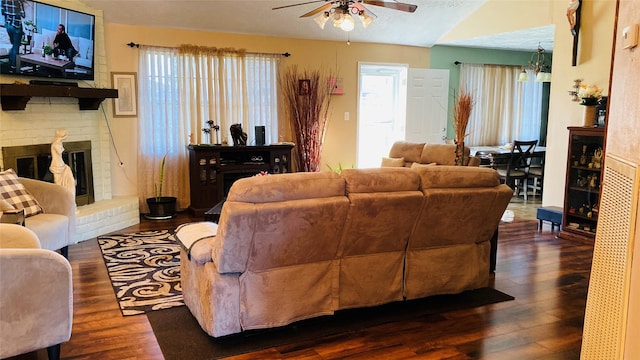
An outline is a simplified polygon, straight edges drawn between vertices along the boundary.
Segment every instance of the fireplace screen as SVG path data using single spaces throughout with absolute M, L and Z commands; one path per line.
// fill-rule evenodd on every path
M 50 144 L 7 147 L 2 148 L 4 163 L 6 168 L 13 168 L 20 177 L 36 179 L 49 182 L 53 182 L 53 174 L 48 170 L 51 162 L 51 153 Z M 93 178 L 91 160 L 91 141 L 82 141 L 78 142 L 63 142 L 65 150 L 62 156 L 64 161 L 71 169 L 76 181 L 76 203 L 78 206 L 90 204 L 94 202 Z

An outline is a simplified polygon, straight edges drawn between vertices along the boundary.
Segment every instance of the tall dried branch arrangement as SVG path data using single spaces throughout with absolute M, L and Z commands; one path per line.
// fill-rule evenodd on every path
M 453 122 L 455 134 L 455 139 L 456 143 L 463 143 L 465 138 L 468 134 L 466 129 L 467 129 L 469 119 L 471 111 L 473 107 L 474 103 L 472 95 L 463 89 L 461 89 L 459 94 L 455 102 L 453 110 Z
M 283 97 L 283 105 L 287 121 L 295 139 L 296 146 L 294 152 L 298 171 L 311 172 L 320 171 L 320 157 L 330 113 L 331 97 L 331 85 L 327 79 L 332 78 L 337 78 L 335 71 L 323 68 L 316 70 L 300 70 L 293 64 L 280 74 L 279 79 L 280 90 Z M 309 89 L 305 94 L 301 94 L 299 80 L 309 80 Z
M 455 162 L 457 166 L 465 165 L 464 152 L 464 138 L 468 135 L 467 130 L 468 123 L 473 104 L 473 100 L 472 95 L 463 89 L 461 89 L 459 94 L 455 101 L 453 111 L 453 122 L 455 134 L 456 153 Z

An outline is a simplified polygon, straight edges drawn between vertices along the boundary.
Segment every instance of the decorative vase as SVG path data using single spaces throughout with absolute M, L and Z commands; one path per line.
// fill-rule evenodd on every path
M 594 105 L 590 105 L 584 106 L 584 111 L 583 116 L 584 126 L 587 127 L 591 127 L 595 125 L 596 123 L 596 108 L 595 103 Z
M 462 141 L 456 141 L 455 158 L 455 162 L 456 166 L 463 166 L 464 164 L 464 142 Z

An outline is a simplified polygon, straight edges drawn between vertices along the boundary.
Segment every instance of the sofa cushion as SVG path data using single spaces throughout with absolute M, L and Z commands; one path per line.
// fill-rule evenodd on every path
M 231 187 L 227 200 L 231 201 L 253 203 L 265 203 L 317 198 L 322 198 L 345 195 L 345 187 L 344 180 L 337 174 L 333 172 L 327 171 L 325 172 L 317 172 L 311 173 L 305 172 L 282 174 L 275 176 L 260 176 L 244 178 L 237 180 Z
M 498 174 L 494 169 L 477 167 L 455 166 L 431 166 L 412 169 L 417 172 L 420 177 L 422 189 L 433 188 L 462 188 L 485 187 L 494 187 L 500 185 L 500 179 Z
M 401 168 L 383 168 L 361 169 L 345 169 L 341 174 L 345 181 L 347 193 L 364 193 L 387 192 L 412 191 L 419 190 L 420 181 L 419 176 L 408 168 L 403 167 Z
M 404 167 L 405 163 L 405 161 L 404 157 L 397 158 L 393 158 L 383 157 L 381 163 L 381 167 Z
M 422 164 L 420 164 L 422 163 L 413 162 L 411 165 L 411 169 L 423 167 L 434 166 L 438 164 L 434 162 L 432 163 Z
M 419 143 L 403 141 L 396 141 L 392 146 L 389 153 L 389 158 L 397 158 L 404 157 L 405 162 L 420 162 L 420 159 L 425 143 Z
M 456 146 L 448 144 L 428 144 L 424 146 L 419 162 L 422 163 L 431 163 L 435 162 L 439 165 L 455 165 L 455 156 Z
M 43 249 L 52 250 L 57 250 L 69 245 L 69 217 L 62 215 L 49 213 L 36 215 L 25 219 L 25 226 L 37 235 Z
M 0 197 L 5 200 L 17 209 L 25 209 L 25 217 L 32 216 L 43 212 L 42 208 L 35 198 L 30 194 L 19 180 L 17 175 L 13 169 L 9 169 L 0 173 Z

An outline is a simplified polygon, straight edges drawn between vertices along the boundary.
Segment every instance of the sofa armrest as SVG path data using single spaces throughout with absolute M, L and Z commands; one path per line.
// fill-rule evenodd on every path
M 75 218 L 76 207 L 74 194 L 63 187 L 52 183 L 22 177 L 18 179 L 25 187 L 36 199 L 40 204 L 46 213 L 53 213 Z
M 74 238 L 76 222 L 76 209 L 75 194 L 68 190 L 62 186 L 43 181 L 21 177 L 19 180 L 25 187 L 36 199 L 43 208 L 45 213 L 64 215 L 69 219 L 69 235 L 70 243 L 74 243 L 70 240 Z
M 0 359 L 63 343 L 70 339 L 73 319 L 73 298 L 72 271 L 69 262 L 62 256 L 50 250 L 38 249 L 0 249 L 0 282 L 2 286 L 0 293 L 0 349 Z
M 14 224 L 0 223 L 0 240 L 0 249 L 19 248 L 41 248 L 40 242 L 36 234 L 28 228 Z

